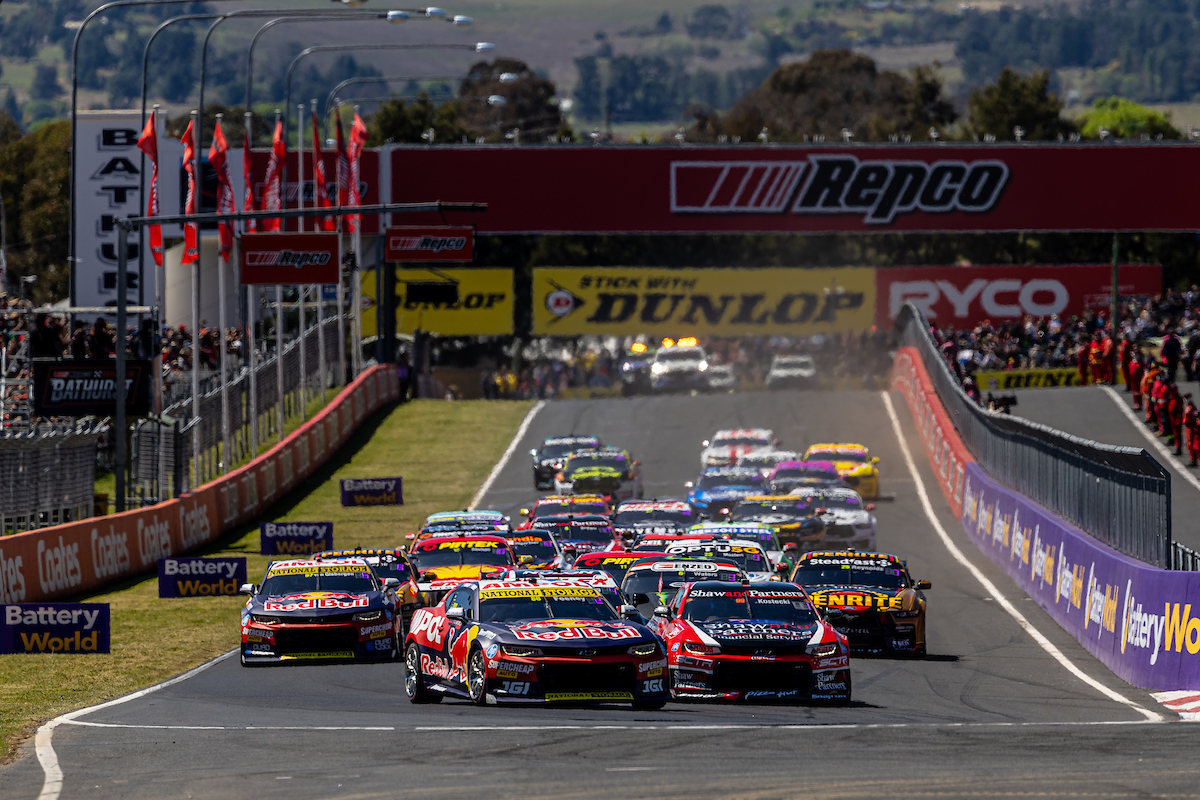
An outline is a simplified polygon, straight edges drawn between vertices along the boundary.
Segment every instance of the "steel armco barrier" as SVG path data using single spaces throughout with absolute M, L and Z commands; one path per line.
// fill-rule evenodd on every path
M 1174 560 L 1172 546 L 1169 472 L 1143 449 L 1107 445 L 1079 438 L 1020 418 L 988 412 L 969 399 L 941 354 L 924 317 L 912 304 L 906 304 L 895 321 L 901 344 L 916 347 L 945 408 L 968 449 L 990 476 L 1042 505 L 1118 551 L 1160 568 L 1171 568 Z

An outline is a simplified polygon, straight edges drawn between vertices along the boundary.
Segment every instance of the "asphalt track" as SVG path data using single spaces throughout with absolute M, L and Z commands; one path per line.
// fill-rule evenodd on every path
M 860 441 L 882 458 L 883 490 L 897 499 L 879 504 L 879 547 L 906 558 L 915 576 L 929 580 L 928 660 L 854 659 L 854 704 L 845 708 L 670 703 L 662 712 L 634 712 L 626 708 L 477 708 L 456 701 L 414 708 L 403 697 L 401 665 L 307 666 L 245 670 L 231 657 L 160 691 L 83 716 L 54 730 L 53 745 L 64 776 L 61 797 L 213 798 L 217 797 L 356 798 L 417 796 L 578 797 L 1023 797 L 1028 796 L 1187 797 L 1200 795 L 1199 728 L 1190 726 L 1108 672 L 979 553 L 960 530 L 939 493 L 905 403 L 892 395 L 901 425 L 938 519 L 957 547 L 1063 655 L 1086 674 L 1166 721 L 1154 724 L 1137 710 L 1109 699 L 1068 672 L 1033 640 L 947 549 L 926 518 L 879 392 L 787 393 L 552 402 L 545 405 L 480 505 L 514 512 L 533 496 L 528 449 L 544 436 L 587 432 L 626 446 L 644 463 L 647 496 L 677 495 L 698 470 L 699 442 L 720 427 L 766 425 L 795 450 L 822 439 Z M 30 742 L 14 764 L 0 771 L 0 796 L 33 800 L 42 788 L 43 775 Z

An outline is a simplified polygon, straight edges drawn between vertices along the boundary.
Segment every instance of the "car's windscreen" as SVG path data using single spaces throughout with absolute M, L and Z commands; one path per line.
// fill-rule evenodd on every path
M 547 588 L 542 590 L 512 590 L 494 593 L 519 596 L 501 596 L 489 597 L 486 591 L 480 598 L 480 621 L 504 623 L 535 620 L 583 620 L 610 621 L 618 619 L 615 611 L 599 592 L 591 590 L 556 589 Z
M 666 551 L 668 555 L 679 557 L 714 558 L 734 562 L 744 571 L 748 573 L 762 573 L 771 572 L 771 567 L 769 561 L 762 552 L 755 548 L 738 545 L 708 547 L 683 544 L 666 547 Z
M 606 524 L 600 525 L 591 525 L 571 523 L 555 524 L 552 531 L 558 540 L 563 541 L 605 543 L 611 543 L 614 539 L 614 533 L 612 527 Z
M 793 358 L 777 358 L 773 365 L 774 368 L 790 369 L 801 369 L 814 367 L 814 363 L 811 358 L 805 357 L 797 357 Z
M 830 586 L 857 586 L 887 589 L 898 589 L 907 588 L 908 583 L 904 570 L 889 566 L 871 567 L 852 567 L 848 565 L 810 565 L 806 564 L 799 567 L 793 576 L 793 582 L 807 587 Z
M 728 538 L 733 538 L 758 542 L 763 549 L 770 551 L 782 550 L 778 540 L 774 532 L 770 530 L 738 530 L 740 531 L 728 533 Z M 714 528 L 707 531 L 719 536 L 722 535 L 722 530 Z
M 710 489 L 728 486 L 739 486 L 756 487 L 761 485 L 763 481 L 762 473 L 748 471 L 736 473 L 722 473 L 701 475 L 695 488 L 702 489 Z
M 704 359 L 704 355 L 701 351 L 695 350 L 668 350 L 666 351 L 661 351 L 656 355 L 656 360 L 660 362 L 669 361 L 699 361 Z
M 837 472 L 827 467 L 795 466 L 793 467 L 778 467 L 774 473 L 774 479 L 787 478 L 801 478 L 805 477 L 824 478 L 837 478 Z
M 626 575 L 621 587 L 624 594 L 628 597 L 638 594 L 649 594 L 671 592 L 687 583 L 705 580 L 715 580 L 737 582 L 741 577 L 732 569 L 685 569 L 637 570 Z
M 862 502 L 858 497 L 852 496 L 834 496 L 828 497 L 814 496 L 806 497 L 806 501 L 815 507 L 843 509 L 857 511 L 865 510 Z
M 809 453 L 809 458 L 836 461 L 841 461 L 861 463 L 866 462 L 869 458 L 868 454 L 861 451 L 849 450 L 845 451 L 833 450 L 816 450 Z
M 582 469 L 602 467 L 608 467 L 623 472 L 629 469 L 629 465 L 624 456 L 615 455 L 613 456 L 597 456 L 571 457 L 564 468 L 564 473 L 569 476 Z
M 508 545 L 489 542 L 440 542 L 435 540 L 422 543 L 413 549 L 412 554 L 420 570 L 451 566 L 495 565 L 500 566 L 509 565 L 513 563 Z
M 689 509 L 671 510 L 649 509 L 638 509 L 636 510 L 619 510 L 613 523 L 618 526 L 632 526 L 643 523 L 662 522 L 672 522 L 684 525 L 691 525 L 696 521 Z
M 773 520 L 797 520 L 805 518 L 811 515 L 811 510 L 803 504 L 767 503 L 752 502 L 748 503 L 743 502 L 732 510 L 730 518 L 735 521 L 742 520 L 752 521 L 761 518 L 769 518 Z
M 531 556 L 537 561 L 551 560 L 556 556 L 556 549 L 550 534 L 534 531 L 523 531 L 507 539 L 513 551 L 515 556 Z
M 356 567 L 349 569 L 340 567 L 331 569 L 320 568 L 313 570 L 301 568 L 283 568 L 270 571 L 258 593 L 267 596 L 280 596 L 310 592 L 327 591 L 353 593 L 364 593 L 377 590 L 379 585 L 369 567 Z
M 594 502 L 554 502 L 538 503 L 533 512 L 534 518 L 538 517 L 571 514 L 607 514 L 607 508 L 602 501 Z
M 739 436 L 740 437 L 719 438 L 712 441 L 711 446 L 716 448 L 738 446 L 765 447 L 770 445 L 769 440 L 764 438 Z
M 686 603 L 682 614 L 686 620 L 698 622 L 724 622 L 732 620 L 755 620 L 807 626 L 817 621 L 817 616 L 809 601 L 800 594 L 772 594 L 764 596 L 756 596 L 752 593 L 734 591 L 724 592 L 693 590 Z
M 412 577 L 407 563 L 397 556 L 388 554 L 377 557 L 369 557 L 368 562 L 376 576 L 381 580 L 388 578 L 395 578 L 404 583 Z
M 544 445 L 539 451 L 539 457 L 543 459 L 556 458 L 563 457 L 572 452 L 586 449 L 596 445 L 586 442 L 577 442 L 566 444 L 552 444 Z

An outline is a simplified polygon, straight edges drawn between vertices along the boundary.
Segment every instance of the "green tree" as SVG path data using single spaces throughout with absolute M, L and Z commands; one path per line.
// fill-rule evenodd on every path
M 1085 138 L 1098 139 L 1102 129 L 1117 138 L 1136 139 L 1144 136 L 1148 138 L 1179 139 L 1182 133 L 1171 124 L 1169 116 L 1125 98 L 1118 97 L 1096 98 L 1091 109 L 1082 115 L 1080 133 Z
M 388 143 L 423 143 L 422 134 L 433 128 L 435 142 L 456 142 L 469 133 L 458 122 L 459 110 L 458 101 L 450 101 L 436 106 L 427 94 L 421 93 L 413 102 L 394 97 L 380 105 L 369 125 L 370 136 L 367 145 L 373 147 Z
M 9 250 L 9 266 L 15 276 L 38 275 L 33 287 L 34 299 L 40 303 L 66 298 L 69 292 L 69 274 L 68 265 L 70 123 L 66 119 L 51 123 L 14 141 L 11 127 L 3 122 L 7 115 L 3 115 L 0 121 L 0 162 L 0 191 L 3 195 L 8 220 Z
M 541 141 L 551 136 L 573 138 L 573 134 L 566 125 L 559 110 L 555 84 L 548 79 L 535 75 L 525 62 L 516 59 L 498 58 L 491 62 L 481 61 L 471 67 L 460 88 L 459 123 L 467 129 L 469 136 L 504 142 L 506 134 L 514 129 L 519 130 L 522 140 Z M 505 103 L 495 106 L 487 102 L 491 97 L 504 97 Z M 515 80 L 500 81 L 502 75 L 515 76 Z
M 63 94 L 63 87 L 59 84 L 56 67 L 51 64 L 40 64 L 36 66 L 34 78 L 30 89 L 31 97 L 36 100 L 54 100 Z
M 4 111 L 20 126 L 22 116 L 20 107 L 13 89 L 8 88 L 4 102 Z
M 973 89 L 968 100 L 968 128 L 970 133 L 982 139 L 989 134 L 999 140 L 1015 140 L 1015 128 L 1022 128 L 1024 140 L 1052 140 L 1076 131 L 1074 123 L 1060 115 L 1064 104 L 1049 88 L 1049 70 L 1042 70 L 1025 76 L 1006 66 L 995 83 Z

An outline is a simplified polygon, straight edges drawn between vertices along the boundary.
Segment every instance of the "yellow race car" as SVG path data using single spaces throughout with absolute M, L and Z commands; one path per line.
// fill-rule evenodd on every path
M 867 448 L 859 444 L 845 443 L 824 443 L 811 445 L 807 450 L 804 457 L 804 461 L 821 460 L 834 462 L 838 472 L 849 487 L 857 491 L 863 498 L 870 499 L 878 498 L 879 484 L 878 457 L 871 457 Z

